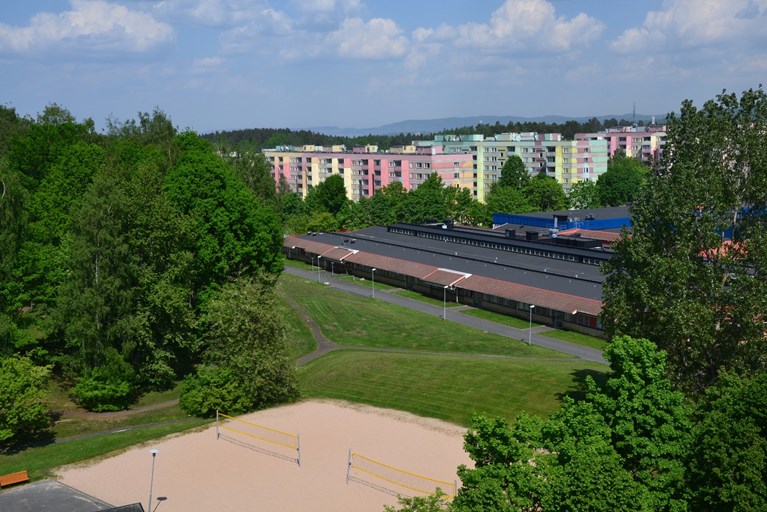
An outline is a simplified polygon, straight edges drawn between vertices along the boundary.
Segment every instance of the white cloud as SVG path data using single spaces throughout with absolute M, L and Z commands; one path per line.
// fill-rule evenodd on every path
M 262 38 L 271 37 L 282 39 L 296 35 L 293 20 L 284 13 L 270 8 L 264 8 L 254 15 L 248 23 L 233 28 L 222 33 L 220 37 L 221 49 L 223 53 L 246 53 L 265 44 Z
M 309 12 L 318 13 L 347 12 L 353 12 L 359 9 L 361 4 L 360 0 L 293 0 L 300 10 Z
M 767 0 L 666 0 L 663 10 L 648 12 L 642 26 L 628 29 L 610 44 L 610 48 L 619 53 L 637 53 L 651 50 L 659 51 L 683 49 L 693 47 L 718 46 L 729 43 L 737 44 L 741 41 L 767 40 Z
M 70 0 L 72 10 L 57 14 L 44 12 L 34 15 L 26 27 L 16 27 L 0 24 L 0 53 L 20 53 L 81 51 L 87 54 L 141 53 L 149 51 L 173 41 L 175 31 L 168 25 L 158 21 L 146 13 L 130 10 L 126 7 L 100 0 Z
M 346 57 L 368 59 L 381 59 L 404 56 L 408 49 L 408 39 L 402 35 L 402 30 L 392 19 L 374 18 L 366 22 L 359 18 L 351 18 L 343 21 L 339 29 L 329 34 L 326 42 L 341 56 Z
M 545 0 L 506 0 L 503 5 L 493 12 L 488 23 L 471 23 L 459 26 L 453 30 L 458 36 L 455 44 L 486 49 L 519 50 L 533 51 L 539 49 L 550 51 L 568 51 L 574 47 L 586 45 L 598 38 L 604 29 L 604 24 L 595 18 L 582 13 L 569 20 L 563 17 L 558 17 L 552 4 Z M 451 31 L 449 27 L 441 27 L 437 34 L 448 35 Z
M 191 73 L 201 75 L 217 72 L 223 67 L 224 61 L 221 57 L 216 56 L 214 57 L 206 57 L 195 59 L 192 64 Z
M 269 6 L 267 0 L 161 0 L 154 5 L 153 10 L 158 16 L 170 19 L 189 19 L 198 24 L 209 26 L 231 26 L 246 23 L 258 17 L 261 11 Z

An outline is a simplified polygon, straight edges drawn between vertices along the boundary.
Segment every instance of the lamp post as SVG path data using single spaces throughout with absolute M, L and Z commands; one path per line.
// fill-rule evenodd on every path
M 373 300 L 375 297 L 375 281 L 374 279 L 375 273 L 377 269 L 376 268 L 372 268 L 371 271 L 371 278 L 372 296 Z
M 151 512 L 152 508 L 152 498 L 153 484 L 155 467 L 155 463 L 156 457 L 159 451 L 158 449 L 154 448 L 150 450 L 152 457 L 152 466 L 150 483 L 149 498 L 149 506 L 148 510 Z
M 442 314 L 443 320 L 446 320 L 446 291 L 448 287 L 448 285 L 445 285 L 443 288 L 443 316 Z
M 528 341 L 529 345 L 531 345 L 532 337 L 532 318 L 533 310 L 535 307 L 535 305 L 530 305 L 529 308 L 529 336 Z
M 154 509 L 155 512 L 159 506 L 162 502 L 167 500 L 167 497 L 163 496 L 160 496 L 156 498 L 157 502 L 158 502 Z
M 321 273 L 320 260 L 322 256 L 321 255 L 317 257 L 317 267 L 318 271 L 317 282 L 320 283 L 321 281 Z

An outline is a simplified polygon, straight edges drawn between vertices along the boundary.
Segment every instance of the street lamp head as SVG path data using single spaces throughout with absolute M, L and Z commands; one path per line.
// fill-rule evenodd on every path
M 535 305 L 531 305 L 529 306 L 531 310 L 535 308 Z
M 150 452 L 154 458 L 159 452 L 159 450 L 155 448 L 154 448 L 150 450 Z
M 376 268 L 372 268 L 371 271 L 372 272 L 374 272 L 378 270 Z

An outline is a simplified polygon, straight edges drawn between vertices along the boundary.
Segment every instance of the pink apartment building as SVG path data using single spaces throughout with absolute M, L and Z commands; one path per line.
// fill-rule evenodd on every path
M 446 186 L 457 186 L 471 189 L 473 185 L 473 162 L 471 154 L 446 154 L 441 146 L 426 147 L 406 146 L 394 147 L 386 152 L 379 152 L 377 146 L 372 145 L 356 147 L 349 151 L 343 146 L 326 147 L 307 145 L 300 147 L 280 147 L 262 151 L 272 167 L 272 173 L 277 183 L 283 175 L 292 190 L 305 197 L 311 187 L 320 183 L 331 175 L 338 174 L 343 177 L 348 197 L 354 201 L 362 197 L 371 197 L 375 191 L 395 182 L 401 183 L 406 190 L 415 189 L 433 173 L 438 173 Z
M 608 144 L 608 154 L 611 158 L 618 150 L 624 152 L 626 156 L 638 158 L 647 163 L 660 158 L 666 139 L 666 125 L 650 125 L 642 127 L 626 127 L 612 128 L 603 132 L 593 133 L 583 133 L 575 135 L 575 141 L 584 141 L 605 140 Z

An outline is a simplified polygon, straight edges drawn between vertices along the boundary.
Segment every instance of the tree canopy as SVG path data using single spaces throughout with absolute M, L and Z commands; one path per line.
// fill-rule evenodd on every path
M 527 168 L 519 155 L 512 155 L 508 157 L 501 170 L 501 174 L 497 184 L 504 187 L 511 187 L 518 190 L 524 189 L 530 179 Z
M 600 204 L 607 206 L 621 206 L 632 202 L 647 179 L 648 169 L 639 159 L 625 156 L 625 153 L 619 151 L 608 161 L 608 170 L 599 176 L 596 185 Z
M 106 134 L 96 134 L 90 121 L 79 122 L 65 108 L 52 104 L 34 120 L 18 120 L 12 111 L 3 110 L 2 127 L 12 132 L 0 148 L 0 242 L 0 356 L 22 355 L 71 384 L 70 394 L 84 407 L 99 411 L 126 408 L 143 391 L 166 388 L 193 370 L 205 357 L 201 319 L 210 298 L 232 280 L 281 271 L 282 228 L 278 208 L 290 201 L 279 201 L 268 168 L 262 158 L 233 160 L 217 155 L 208 142 L 191 132 L 178 133 L 169 118 L 159 110 L 139 114 L 137 121 L 109 120 Z
M 553 211 L 566 209 L 568 206 L 568 200 L 561 184 L 557 182 L 554 178 L 541 174 L 532 177 L 523 190 L 525 196 L 534 211 Z
M 764 321 L 767 311 L 767 236 L 764 213 L 767 209 L 767 138 L 767 95 L 760 89 L 746 91 L 740 96 L 725 93 L 697 108 L 689 101 L 684 101 L 679 115 L 670 116 L 664 161 L 651 174 L 631 209 L 633 233 L 617 242 L 614 255 L 606 266 L 604 323 L 607 333 L 647 337 L 668 351 L 675 380 L 686 389 L 701 391 L 714 382 L 722 367 L 743 374 L 764 370 L 767 359 L 764 355 Z

